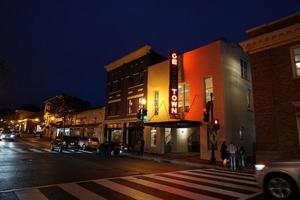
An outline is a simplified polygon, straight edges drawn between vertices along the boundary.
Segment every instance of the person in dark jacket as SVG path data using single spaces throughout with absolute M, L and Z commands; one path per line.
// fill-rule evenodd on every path
M 222 144 L 220 151 L 221 153 L 221 158 L 223 162 L 223 166 L 226 167 L 228 159 L 228 155 L 226 142 L 224 141 Z

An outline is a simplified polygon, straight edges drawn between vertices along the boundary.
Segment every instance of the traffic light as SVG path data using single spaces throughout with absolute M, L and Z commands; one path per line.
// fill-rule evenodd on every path
M 219 130 L 220 128 L 219 120 L 218 119 L 214 119 L 213 122 L 213 126 L 215 130 Z
M 142 109 L 142 119 L 145 120 L 147 119 L 147 109 Z
M 203 121 L 205 122 L 209 122 L 209 112 L 205 109 L 204 108 L 203 115 Z
M 208 101 L 206 104 L 206 106 L 203 111 L 203 121 L 205 122 L 209 122 L 210 114 L 211 105 L 211 101 Z

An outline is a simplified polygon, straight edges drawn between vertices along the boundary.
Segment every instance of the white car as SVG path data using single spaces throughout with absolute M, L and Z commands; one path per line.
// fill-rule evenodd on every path
M 290 161 L 276 161 L 267 163 L 257 164 L 255 165 L 256 171 L 256 175 L 259 186 L 272 198 L 279 199 L 300 199 L 300 160 L 294 160 Z
M 88 149 L 86 148 L 97 149 L 99 146 L 99 142 L 98 138 L 90 137 L 92 138 L 82 137 L 79 140 L 79 146 L 84 150 Z
M 16 138 L 16 134 L 10 130 L 8 129 L 6 129 L 2 131 L 0 135 L 0 139 L 11 140 L 15 140 Z

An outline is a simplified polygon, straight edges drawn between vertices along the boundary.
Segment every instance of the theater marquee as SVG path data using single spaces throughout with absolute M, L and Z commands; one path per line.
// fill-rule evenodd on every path
M 178 53 L 175 51 L 171 51 L 170 56 L 170 74 L 169 93 L 169 112 L 170 118 L 178 118 Z

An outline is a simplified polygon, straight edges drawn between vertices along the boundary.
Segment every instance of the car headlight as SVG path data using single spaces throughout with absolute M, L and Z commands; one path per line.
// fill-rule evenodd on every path
M 10 134 L 10 138 L 14 138 L 16 136 L 12 134 L 11 136 Z
M 66 142 L 64 140 L 62 144 L 65 145 L 66 145 Z
M 260 171 L 264 169 L 266 166 L 265 164 L 256 164 L 255 167 L 256 171 Z

